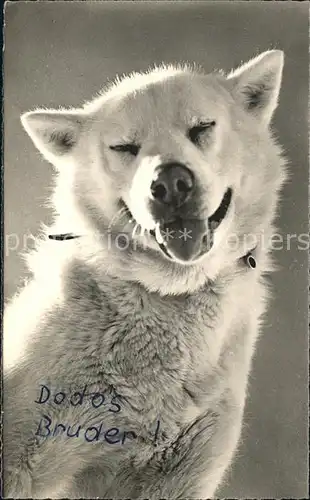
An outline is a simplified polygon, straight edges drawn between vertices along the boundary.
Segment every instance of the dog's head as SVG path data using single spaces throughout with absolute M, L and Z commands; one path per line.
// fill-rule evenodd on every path
M 214 278 L 219 271 L 252 248 L 245 248 L 244 237 L 251 234 L 254 240 L 260 237 L 273 218 L 278 191 L 284 179 L 284 171 L 279 148 L 274 143 L 268 128 L 277 102 L 281 81 L 284 54 L 280 51 L 269 51 L 260 55 L 227 76 L 221 73 L 208 74 L 186 67 L 162 67 L 145 74 L 134 74 L 118 82 L 80 109 L 68 110 L 39 110 L 22 115 L 22 122 L 34 143 L 47 159 L 57 167 L 68 191 L 62 190 L 58 209 L 62 217 L 83 221 L 83 229 L 90 229 L 103 237 L 108 233 L 113 257 L 136 270 L 136 279 L 144 282 L 152 289 L 177 291 L 187 286 L 192 289 L 208 277 Z M 145 276 L 153 273 L 149 266 L 156 266 L 157 285 L 150 284 Z M 183 276 L 182 287 L 170 287 L 166 281 Z

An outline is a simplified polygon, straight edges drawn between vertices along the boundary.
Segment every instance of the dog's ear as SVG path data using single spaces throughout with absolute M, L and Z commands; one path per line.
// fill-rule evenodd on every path
M 281 83 L 284 60 L 284 53 L 279 50 L 271 50 L 263 53 L 246 63 L 230 73 L 227 78 L 232 86 L 233 92 L 238 101 L 250 112 L 259 118 L 268 126 L 271 120 L 274 111 L 277 105 Z
M 32 140 L 34 144 L 47 160 L 54 164 L 71 153 L 78 141 L 85 119 L 85 115 L 82 110 L 37 110 L 25 113 L 21 117 L 21 121 L 24 128 Z

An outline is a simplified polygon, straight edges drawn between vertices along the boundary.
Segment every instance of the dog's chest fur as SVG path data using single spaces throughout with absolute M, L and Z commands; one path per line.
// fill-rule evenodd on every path
M 224 343 L 229 343 L 229 338 L 243 314 L 239 299 L 238 310 L 225 308 L 226 301 L 232 302 L 233 291 L 229 285 L 226 290 L 209 285 L 195 294 L 163 297 L 154 293 L 149 293 L 137 283 L 130 283 L 107 277 L 98 282 L 95 278 L 90 267 L 80 262 L 73 262 L 64 277 L 63 300 L 48 312 L 40 329 L 40 341 L 33 344 L 33 354 L 36 360 L 37 383 L 47 382 L 51 388 L 76 390 L 86 384 L 94 392 L 102 392 L 112 385 L 121 398 L 121 412 L 113 417 L 114 425 L 131 425 L 131 429 L 147 440 L 151 431 L 159 420 L 163 434 L 173 436 L 209 406 L 211 401 L 220 397 L 222 390 L 227 388 L 227 374 L 221 371 L 221 356 Z M 107 415 L 90 407 L 84 407 L 80 415 L 85 424 L 94 425 Z M 75 418 L 70 409 L 60 411 L 54 406 L 53 411 L 63 418 Z

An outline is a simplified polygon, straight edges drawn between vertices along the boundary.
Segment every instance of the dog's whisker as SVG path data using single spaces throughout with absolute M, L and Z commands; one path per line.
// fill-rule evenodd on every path
M 108 226 L 108 230 L 109 230 L 116 224 L 114 223 L 120 222 L 122 218 L 126 213 L 126 209 L 127 208 L 123 207 L 117 211 L 112 218 Z
M 133 229 L 132 234 L 132 238 L 134 238 L 137 232 L 140 225 L 141 224 L 136 223 Z
M 145 238 L 146 237 L 147 229 L 148 228 L 146 228 L 142 226 L 141 225 L 140 237 L 143 238 L 141 237 Z

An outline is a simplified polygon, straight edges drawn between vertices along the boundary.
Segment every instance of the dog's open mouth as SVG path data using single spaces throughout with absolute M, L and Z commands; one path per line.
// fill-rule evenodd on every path
M 207 219 L 177 217 L 173 220 L 168 222 L 162 221 L 157 223 L 155 229 L 150 231 L 151 235 L 157 243 L 162 253 L 171 260 L 182 262 L 190 262 L 194 261 L 209 251 L 213 244 L 213 234 L 225 218 L 231 203 L 232 197 L 232 189 L 228 188 L 225 193 L 219 206 L 213 214 Z M 121 206 L 125 208 L 129 218 L 134 221 L 134 219 L 127 205 L 124 200 L 120 200 Z

